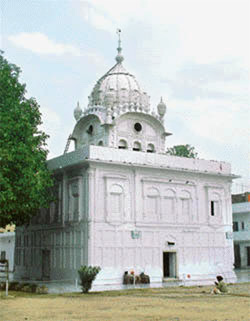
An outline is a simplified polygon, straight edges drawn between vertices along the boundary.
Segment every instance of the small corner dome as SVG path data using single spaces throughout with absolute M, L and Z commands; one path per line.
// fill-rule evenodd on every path
M 163 101 L 161 96 L 161 100 L 160 102 L 157 106 L 157 109 L 160 116 L 163 117 L 165 115 L 166 111 L 166 105 Z
M 74 116 L 77 122 L 81 117 L 82 113 L 82 108 L 81 110 L 80 105 L 78 101 L 77 106 L 74 110 Z

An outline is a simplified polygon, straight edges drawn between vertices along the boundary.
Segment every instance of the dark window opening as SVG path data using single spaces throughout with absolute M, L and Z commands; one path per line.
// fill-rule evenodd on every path
M 215 212 L 214 201 L 211 201 L 211 216 L 214 216 L 215 214 Z
M 147 149 L 148 154 L 149 153 L 153 153 L 154 151 L 154 145 L 152 144 L 148 144 Z
M 246 247 L 247 255 L 247 265 L 250 266 L 250 247 Z
M 103 146 L 103 141 L 99 141 L 98 146 Z
M 6 260 L 6 251 L 1 251 L 1 260 Z
M 235 268 L 240 268 L 241 266 L 241 260 L 240 249 L 240 245 L 238 244 L 234 244 L 234 262 Z
M 133 147 L 133 151 L 141 151 L 141 144 L 139 142 L 135 142 Z
M 239 229 L 238 222 L 233 222 L 233 230 L 234 232 L 239 231 Z
M 243 221 L 241 224 L 242 230 L 245 230 L 245 226 Z
M 134 129 L 138 132 L 140 132 L 142 129 L 142 127 L 140 123 L 136 123 L 134 126 Z
M 93 127 L 94 126 L 90 125 L 87 131 L 88 134 L 92 135 L 93 133 Z
M 120 140 L 118 145 L 118 149 L 127 149 L 127 142 L 124 140 Z

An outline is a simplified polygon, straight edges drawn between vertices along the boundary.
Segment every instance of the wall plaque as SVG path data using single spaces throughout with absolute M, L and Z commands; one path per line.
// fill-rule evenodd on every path
M 141 237 L 141 231 L 133 230 L 135 231 L 131 231 L 131 235 L 132 239 L 140 239 Z

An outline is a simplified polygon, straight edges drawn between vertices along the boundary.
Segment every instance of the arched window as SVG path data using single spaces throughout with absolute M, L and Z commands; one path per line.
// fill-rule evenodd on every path
M 103 141 L 102 140 L 98 142 L 98 146 L 103 146 Z
M 175 191 L 172 189 L 168 188 L 164 190 L 162 199 L 161 200 L 161 205 L 162 203 L 161 210 L 161 217 L 162 221 L 168 222 L 170 223 L 174 223 L 176 218 L 175 215 L 175 206 L 176 208 L 175 200 L 175 196 L 176 198 Z
M 192 199 L 189 191 L 184 190 L 183 189 L 179 195 L 181 204 L 181 211 L 180 216 L 182 220 L 183 223 L 190 223 L 191 216 L 192 210 Z
M 216 217 L 220 216 L 220 195 L 217 193 L 212 193 L 212 194 L 210 198 L 210 215 L 214 217 Z
M 148 144 L 147 148 L 147 152 L 154 153 L 152 152 L 156 152 L 155 151 L 154 145 L 150 143 L 151 144 Z
M 124 196 L 125 198 L 124 190 L 122 186 L 118 184 L 113 184 L 110 188 L 108 192 L 108 200 L 107 207 L 108 219 L 112 221 L 121 221 L 123 217 L 124 209 Z
M 160 197 L 160 193 L 158 189 L 154 187 L 149 187 L 146 192 L 144 206 L 144 211 L 145 219 L 150 221 L 154 221 L 158 220 L 159 209 L 160 209 L 159 205 Z
M 133 149 L 135 151 L 141 151 L 141 144 L 138 142 L 134 142 Z
M 121 139 L 119 142 L 118 147 L 120 149 L 127 149 L 127 142 L 125 140 Z
M 94 134 L 93 133 L 93 125 L 90 125 L 87 130 L 87 133 L 90 135 Z

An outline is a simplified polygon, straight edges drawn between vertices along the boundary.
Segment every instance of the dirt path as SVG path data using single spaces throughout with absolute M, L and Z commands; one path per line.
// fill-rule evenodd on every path
M 64 321 L 62 320 L 97 321 L 103 320 L 112 321 L 160 321 L 190 321 L 250 321 L 250 317 L 246 314 L 250 306 L 250 284 L 235 285 L 230 287 L 230 294 L 226 295 L 210 295 L 210 287 L 153 289 L 141 290 L 118 291 L 93 293 L 87 295 L 77 294 L 53 295 L 34 295 L 14 292 L 10 293 L 12 297 L 6 298 L 2 297 L 0 301 L 0 321 L 20 321 L 24 320 L 35 321 Z

